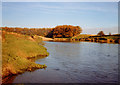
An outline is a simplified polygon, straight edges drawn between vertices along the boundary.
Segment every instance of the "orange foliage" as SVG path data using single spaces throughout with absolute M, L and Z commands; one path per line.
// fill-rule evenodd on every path
M 49 31 L 49 35 L 48 33 L 47 37 L 51 37 L 56 38 L 54 37 L 59 38 L 65 38 L 72 37 L 76 35 L 81 33 L 82 31 L 82 30 L 79 26 L 65 25 L 60 25 L 62 26 L 57 26 L 54 28 L 53 29 L 50 33 Z
M 34 35 L 44 36 L 53 38 L 57 37 L 58 38 L 65 38 L 74 36 L 81 33 L 82 31 L 82 30 L 79 26 L 65 25 L 59 25 L 61 26 L 57 26 L 54 28 L 30 28 L 32 29 L 26 28 L 22 28 L 14 27 L 16 28 L 8 27 L 2 27 L 2 31 L 3 30 L 10 32 L 15 32 L 20 34 L 29 35 L 31 36 Z

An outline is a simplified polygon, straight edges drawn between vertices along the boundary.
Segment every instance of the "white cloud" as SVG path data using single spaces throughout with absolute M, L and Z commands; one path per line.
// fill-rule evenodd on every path
M 111 7 L 112 8 L 108 7 L 110 8 L 106 7 L 98 6 L 90 6 L 86 7 L 88 6 L 84 7 L 86 6 L 81 6 L 77 4 L 78 5 L 76 5 L 72 3 L 73 4 L 68 3 L 70 4 L 62 3 L 60 4 L 62 5 L 57 5 L 55 6 L 51 5 L 47 6 L 49 5 L 42 5 L 44 4 L 39 5 L 41 4 L 36 5 L 36 4 L 31 6 L 31 8 L 38 8 L 44 11 L 55 12 L 55 13 L 58 12 L 78 12 L 79 11 L 80 12 L 82 10 L 97 11 L 104 12 L 113 12 L 117 13 L 118 11 L 118 10 Z
M 111 7 L 112 8 L 108 8 L 100 6 L 93 6 L 95 5 L 89 6 L 83 6 L 76 4 L 78 5 L 74 5 L 77 3 L 72 4 L 74 3 L 68 3 L 70 4 L 64 3 L 58 3 L 55 5 L 48 4 L 50 5 L 46 4 L 36 3 L 37 4 L 32 3 L 34 4 L 26 4 L 25 8 L 28 8 L 28 11 L 30 9 L 31 11 L 31 9 L 35 11 L 36 9 L 38 11 L 39 9 L 41 13 L 53 14 L 56 13 L 64 14 L 68 13 L 68 14 L 80 12 L 78 13 L 84 13 L 85 10 L 89 11 L 93 11 L 108 12 L 112 12 L 117 13 L 118 11 L 118 10 Z M 22 6 L 16 4 L 15 6 L 10 5 L 8 6 L 3 6 L 3 9 L 5 7 L 6 8 L 7 7 L 11 9 L 11 8 L 15 10 L 24 11 L 24 6 L 20 5 Z

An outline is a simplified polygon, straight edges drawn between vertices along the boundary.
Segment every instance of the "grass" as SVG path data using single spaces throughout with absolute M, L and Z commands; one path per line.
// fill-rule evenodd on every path
M 92 35 L 85 34 L 81 34 L 72 38 L 76 39 L 83 38 L 87 38 L 91 36 Z
M 85 38 L 89 38 L 90 36 L 95 36 L 93 35 L 85 34 L 81 34 L 72 38 L 76 39 Z M 110 35 L 112 36 L 102 36 L 98 38 L 102 38 L 111 39 L 116 39 L 120 38 L 119 34 L 118 36 L 114 36 Z M 97 36 L 97 35 L 96 34 L 96 36 Z M 94 37 L 94 38 L 95 38 L 96 37 Z
M 40 43 L 42 43 L 42 40 L 38 37 L 37 37 L 34 39 L 33 39 L 29 36 L 22 35 L 14 33 L 3 32 L 4 40 L 2 42 L 2 75 L 3 77 L 7 76 L 11 74 L 15 74 L 22 73 L 27 70 L 27 71 L 31 71 L 38 68 L 43 68 L 47 66 L 45 65 L 36 64 L 35 62 L 34 62 L 27 59 L 29 56 L 29 58 L 31 57 L 35 57 L 39 55 L 43 56 L 47 56 L 50 54 L 47 51 L 47 49 L 41 45 L 37 44 Z
M 102 38 L 111 39 L 116 39 L 120 38 L 120 36 L 107 36 Z

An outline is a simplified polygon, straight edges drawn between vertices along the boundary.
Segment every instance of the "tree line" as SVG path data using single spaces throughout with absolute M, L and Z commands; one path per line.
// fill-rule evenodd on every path
M 77 26 L 67 25 L 59 25 L 61 26 L 57 26 L 54 28 L 23 28 L 13 27 L 15 28 L 11 27 L 2 27 L 2 30 L 4 30 L 8 32 L 12 32 L 19 33 L 24 35 L 28 35 L 33 36 L 33 35 L 44 36 L 52 38 L 65 38 L 72 37 L 76 35 L 81 33 L 82 31 L 81 27 Z
M 53 28 L 22 28 L 14 27 L 16 28 L 10 27 L 2 27 L 2 30 L 4 30 L 8 32 L 13 32 L 25 35 L 31 35 L 29 36 L 36 35 L 43 36 L 47 36 L 47 35 L 51 30 Z

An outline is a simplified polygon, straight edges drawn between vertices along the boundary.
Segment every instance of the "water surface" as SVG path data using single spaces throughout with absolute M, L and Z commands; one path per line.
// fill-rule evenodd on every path
M 118 49 L 119 45 L 117 44 L 110 44 L 104 43 L 104 44 L 88 42 L 69 43 L 63 42 L 44 42 L 46 43 L 45 46 L 50 54 L 48 57 L 37 60 L 36 63 L 42 64 L 46 64 L 48 68 L 44 69 L 40 69 L 36 70 L 33 72 L 26 72 L 22 74 L 17 76 L 14 80 L 13 83 L 114 83 L 118 82 Z

